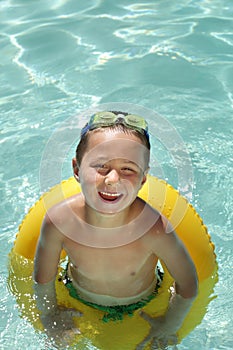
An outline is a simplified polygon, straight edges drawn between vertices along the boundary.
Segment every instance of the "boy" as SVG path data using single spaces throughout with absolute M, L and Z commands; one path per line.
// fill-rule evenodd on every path
M 169 223 L 162 215 L 137 196 L 139 190 L 145 182 L 149 166 L 150 144 L 146 120 L 138 116 L 120 112 L 100 112 L 93 115 L 81 132 L 81 139 L 78 145 L 73 163 L 74 176 L 81 185 L 82 192 L 56 205 L 48 211 L 43 223 L 35 257 L 34 278 L 38 308 L 41 312 L 41 319 L 47 331 L 66 331 L 74 328 L 72 321 L 73 311 L 61 309 L 56 302 L 55 281 L 61 250 L 65 249 L 69 258 L 67 273 L 74 289 L 82 300 L 95 304 L 109 306 L 134 304 L 150 296 L 156 287 L 157 278 L 154 272 L 159 258 L 163 260 L 175 281 L 174 290 L 166 315 L 162 318 L 153 319 L 141 311 L 141 315 L 152 325 L 149 338 L 167 339 L 179 329 L 197 294 L 198 286 L 197 277 L 194 265 L 188 253 Z

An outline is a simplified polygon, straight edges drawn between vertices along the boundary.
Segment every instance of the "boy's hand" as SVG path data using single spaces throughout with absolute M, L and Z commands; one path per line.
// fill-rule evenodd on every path
M 79 317 L 83 315 L 80 312 L 74 309 L 69 309 L 60 307 L 56 307 L 51 313 L 43 314 L 40 317 L 42 323 L 45 331 L 48 336 L 52 338 L 56 341 L 57 340 L 66 339 L 67 341 L 77 334 L 81 334 L 80 330 L 74 325 L 73 317 Z
M 154 346 L 158 345 L 164 349 L 169 345 L 173 345 L 177 344 L 178 340 L 176 334 L 182 325 L 196 297 L 195 295 L 189 298 L 185 298 L 178 294 L 173 289 L 173 293 L 170 299 L 169 303 L 168 308 L 164 316 L 155 318 L 152 317 L 143 311 L 139 314 L 151 325 L 151 329 L 148 336 L 139 344 L 136 350 L 141 350 L 148 341 L 152 340 Z
M 146 320 L 151 326 L 150 332 L 149 333 L 147 337 L 137 346 L 136 350 L 142 350 L 148 342 L 152 341 L 152 347 L 156 349 L 156 348 L 161 349 L 166 349 L 168 345 L 176 345 L 178 341 L 176 334 L 178 330 L 180 325 L 178 325 L 174 322 L 173 326 L 171 323 L 167 324 L 164 317 L 161 317 L 153 318 L 143 311 L 141 311 L 140 316 Z

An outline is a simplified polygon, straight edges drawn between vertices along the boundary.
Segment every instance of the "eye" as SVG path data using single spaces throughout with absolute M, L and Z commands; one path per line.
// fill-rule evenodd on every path
M 135 173 L 135 170 L 132 168 L 128 167 L 125 167 L 121 168 L 121 170 L 122 174 L 127 175 L 131 175 Z
M 105 164 L 96 164 L 94 167 L 99 174 L 104 175 L 108 173 L 109 169 Z

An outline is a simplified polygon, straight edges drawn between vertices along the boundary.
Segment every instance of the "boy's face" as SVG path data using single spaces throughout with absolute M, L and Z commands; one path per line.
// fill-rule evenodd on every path
M 119 212 L 128 207 L 135 199 L 140 188 L 146 180 L 146 176 L 148 165 L 148 155 L 149 151 L 141 142 L 139 138 L 134 135 L 114 130 L 106 129 L 99 131 L 95 131 L 89 136 L 87 148 L 84 155 L 79 168 L 75 172 L 78 176 L 86 202 L 92 209 L 105 214 L 111 214 Z

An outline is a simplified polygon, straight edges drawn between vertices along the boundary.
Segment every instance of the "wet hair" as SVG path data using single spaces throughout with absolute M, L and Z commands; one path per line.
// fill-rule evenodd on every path
M 118 124 L 118 122 L 114 124 L 109 126 L 102 126 L 98 128 L 91 130 L 87 131 L 81 138 L 77 146 L 76 151 L 76 155 L 77 165 L 80 166 L 83 156 L 87 148 L 89 137 L 94 133 L 106 129 L 113 131 L 117 131 L 122 132 L 126 134 L 133 135 L 140 139 L 141 143 L 150 151 L 150 143 L 149 139 L 145 135 L 140 132 L 125 125 L 120 122 Z M 113 111 L 111 112 L 117 115 L 119 114 L 123 114 L 125 116 L 129 114 L 124 112 L 118 111 Z

